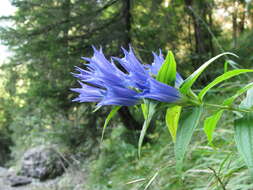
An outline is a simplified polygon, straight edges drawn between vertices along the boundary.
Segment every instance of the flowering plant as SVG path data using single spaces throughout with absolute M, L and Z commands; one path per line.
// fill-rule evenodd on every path
M 243 157 L 252 174 L 253 174 L 253 156 L 251 153 L 253 150 L 253 136 L 249 136 L 253 133 L 253 89 L 253 82 L 240 89 L 231 97 L 224 100 L 222 105 L 211 104 L 204 101 L 204 97 L 209 90 L 218 84 L 237 75 L 249 72 L 253 72 L 251 69 L 236 69 L 228 71 L 216 78 L 206 86 L 197 94 L 193 92 L 192 87 L 195 82 L 204 70 L 215 60 L 224 55 L 229 55 L 236 56 L 235 54 L 229 53 L 223 53 L 216 56 L 206 62 L 188 77 L 184 81 L 176 69 L 176 62 L 173 54 L 170 50 L 165 59 L 160 51 L 159 55 L 153 52 L 154 60 L 151 65 L 144 65 L 137 59 L 131 46 L 128 51 L 123 48 L 124 58 L 112 57 L 110 61 L 106 59 L 101 48 L 99 51 L 93 46 L 94 54 L 92 58 L 82 57 L 89 64 L 85 64 L 85 69 L 76 67 L 77 73 L 72 74 L 79 79 L 80 87 L 71 90 L 80 94 L 73 101 L 81 102 L 97 102 L 97 109 L 108 104 L 114 106 L 106 119 L 103 129 L 102 138 L 104 131 L 110 120 L 117 112 L 121 106 L 128 106 L 139 105 L 143 113 L 145 121 L 140 136 L 138 146 L 138 152 L 140 157 L 142 143 L 148 127 L 155 112 L 159 111 L 161 107 L 166 107 L 165 121 L 173 140 L 175 144 L 175 155 L 178 168 L 182 169 L 184 156 L 194 131 L 198 125 L 204 109 L 207 105 L 215 108 L 216 112 L 204 120 L 204 131 L 207 136 L 209 144 L 212 144 L 213 134 L 217 124 L 225 110 L 242 113 L 240 118 L 235 120 L 235 131 L 236 143 L 239 151 Z M 246 98 L 239 106 L 233 105 L 235 100 L 246 91 L 247 93 Z M 182 112 L 187 106 L 192 110 L 180 118 Z

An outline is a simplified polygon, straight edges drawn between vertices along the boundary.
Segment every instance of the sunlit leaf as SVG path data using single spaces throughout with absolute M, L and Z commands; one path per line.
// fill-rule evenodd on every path
M 217 124 L 221 117 L 223 112 L 225 111 L 223 110 L 221 110 L 217 112 L 211 116 L 205 119 L 204 124 L 204 131 L 208 139 L 209 144 L 212 144 L 214 130 L 215 130 Z
M 170 51 L 168 51 L 168 53 L 164 62 L 158 73 L 157 78 L 157 80 L 161 82 L 169 85 L 173 85 L 174 87 L 174 84 L 173 84 L 176 78 L 176 62 L 173 53 Z
M 239 69 L 235 70 L 229 71 L 225 73 L 218 77 L 210 83 L 200 91 L 199 95 L 198 95 L 200 100 L 202 100 L 205 95 L 211 88 L 220 83 L 228 79 L 238 75 L 243 74 L 241 73 L 253 72 L 253 70 L 249 69 Z
M 177 165 L 177 167 L 180 171 L 182 169 L 183 161 L 186 151 L 192 137 L 193 133 L 195 129 L 199 123 L 201 115 L 203 111 L 203 107 L 202 106 L 200 107 L 196 107 L 192 110 L 189 110 L 185 116 L 181 117 L 184 120 L 180 120 L 180 124 L 178 128 L 177 133 L 175 147 L 175 153 Z
M 173 142 L 177 141 L 176 140 L 176 135 L 178 126 L 178 122 L 179 120 L 182 107 L 180 106 L 174 106 L 172 107 L 167 109 L 166 114 L 166 119 L 165 117 L 166 123 L 166 124 L 171 135 Z
M 206 62 L 201 66 L 186 79 L 182 85 L 180 89 L 180 92 L 183 94 L 187 94 L 196 80 L 197 80 L 201 73 L 214 61 L 220 57 L 224 55 L 232 55 L 238 57 L 235 54 L 227 52 L 220 54 L 212 58 Z
M 104 135 L 105 131 L 106 128 L 109 122 L 115 115 L 121 107 L 122 106 L 117 106 L 113 107 L 113 108 L 110 112 L 105 121 L 103 128 L 101 140 L 103 140 Z

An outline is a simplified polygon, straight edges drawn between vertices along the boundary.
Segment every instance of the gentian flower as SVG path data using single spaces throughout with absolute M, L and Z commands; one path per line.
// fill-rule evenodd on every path
M 98 106 L 109 105 L 114 105 L 131 106 L 137 104 L 142 99 L 147 98 L 162 102 L 174 102 L 180 99 L 180 94 L 177 89 L 183 81 L 182 77 L 178 73 L 176 77 L 175 87 L 162 83 L 153 78 L 157 74 L 163 63 L 164 59 L 160 51 L 159 57 L 157 54 L 153 53 L 154 57 L 154 62 L 150 65 L 143 65 L 136 57 L 132 48 L 128 51 L 122 48 L 125 57 L 121 58 L 114 57 L 110 60 L 106 59 L 102 51 L 102 49 L 98 50 L 93 46 L 94 54 L 91 58 L 83 57 L 81 58 L 88 62 L 85 69 L 76 67 L 76 71 L 80 72 L 72 74 L 80 80 L 81 88 L 73 88 L 72 91 L 79 93 L 79 96 L 72 101 L 85 102 L 98 102 Z M 117 61 L 125 70 L 124 72 L 115 65 L 114 61 Z

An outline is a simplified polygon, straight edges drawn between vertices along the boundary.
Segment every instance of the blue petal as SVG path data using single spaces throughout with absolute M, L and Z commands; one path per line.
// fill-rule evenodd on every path
M 107 90 L 107 92 L 104 98 L 98 105 L 98 106 L 107 105 L 116 105 L 131 106 L 136 104 L 140 98 L 138 97 L 137 96 L 137 92 L 136 92 L 133 90 L 127 88 L 115 87 L 108 87 Z
M 72 88 L 71 90 L 75 92 L 79 93 L 79 96 L 72 101 L 85 102 L 98 102 L 102 100 L 104 96 L 105 92 L 105 90 L 98 88 L 90 86 L 87 85 L 80 82 L 79 83 L 81 84 L 81 88 Z
M 149 86 L 144 90 L 142 94 L 138 95 L 143 98 L 147 98 L 155 100 L 162 102 L 174 102 L 180 99 L 180 95 L 179 91 L 175 88 L 167 85 L 156 80 L 152 78 L 149 78 Z
M 162 65 L 164 61 L 163 55 L 162 54 L 160 49 L 160 53 L 159 56 L 155 53 L 153 51 L 154 60 L 151 66 L 150 67 L 150 71 L 153 75 L 157 75 L 159 70 Z
M 183 79 L 179 73 L 176 73 L 176 77 L 175 86 L 177 88 L 179 88 L 184 81 Z
M 94 51 L 94 55 L 91 59 L 83 57 L 83 59 L 89 62 L 86 66 L 90 69 L 89 73 L 82 70 L 77 70 L 81 72 L 80 74 L 76 74 L 75 76 L 79 78 L 84 82 L 85 82 L 102 87 L 104 87 L 107 85 L 125 86 L 129 84 L 127 82 L 130 80 L 128 79 L 126 74 L 125 74 L 116 67 L 113 62 L 109 62 L 104 56 L 102 52 L 102 50 L 98 51 L 93 47 Z
M 139 61 L 136 57 L 133 50 L 130 45 L 130 49 L 129 52 L 123 48 L 122 49 L 124 53 L 125 57 L 122 59 L 126 64 L 121 65 L 130 73 L 131 72 L 136 72 L 140 74 L 145 74 L 143 75 L 147 74 L 147 72 L 144 67 Z
M 134 86 L 131 87 L 133 87 L 142 90 L 145 88 L 146 82 L 149 77 L 148 71 L 145 67 L 145 66 L 141 64 L 134 54 L 133 50 L 130 46 L 130 48 L 129 52 L 123 48 L 122 47 L 125 57 L 121 59 L 119 58 L 113 57 L 114 60 L 118 61 L 121 66 L 128 72 L 128 80 L 133 82 L 129 83 Z

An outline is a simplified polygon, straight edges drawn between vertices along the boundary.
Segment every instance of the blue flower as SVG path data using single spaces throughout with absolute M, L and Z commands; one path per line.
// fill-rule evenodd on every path
M 152 65 L 143 65 L 136 57 L 132 48 L 128 51 L 122 48 L 125 57 L 121 58 L 113 57 L 110 62 L 107 58 L 106 60 L 101 48 L 100 51 L 93 47 L 94 54 L 91 58 L 83 57 L 81 58 L 88 62 L 85 69 L 76 67 L 76 71 L 80 72 L 72 74 L 80 80 L 81 88 L 75 88 L 70 90 L 79 93 L 79 96 L 72 101 L 85 102 L 97 102 L 98 106 L 109 105 L 114 105 L 131 106 L 137 104 L 142 99 L 147 98 L 162 102 L 174 102 L 180 99 L 180 94 L 177 89 L 183 81 L 182 77 L 178 73 L 177 75 L 174 87 L 162 83 L 153 78 L 158 72 L 164 61 L 161 50 L 159 56 L 153 52 L 154 57 L 154 61 Z M 125 71 L 123 71 L 115 65 L 114 61 L 116 61 L 122 66 Z

